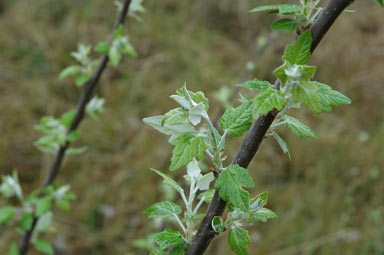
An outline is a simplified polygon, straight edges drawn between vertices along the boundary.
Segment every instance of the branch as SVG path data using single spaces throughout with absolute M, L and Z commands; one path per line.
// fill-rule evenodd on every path
M 85 114 L 86 105 L 90 100 L 94 89 L 97 85 L 102 74 L 106 67 L 109 60 L 108 54 L 104 54 L 101 58 L 98 66 L 91 78 L 84 86 L 81 96 L 77 104 L 76 113 L 73 121 L 71 125 L 67 130 L 67 134 L 74 130 L 76 130 L 83 119 Z M 60 170 L 66 151 L 69 148 L 70 144 L 67 140 L 66 144 L 60 147 L 46 177 L 44 182 L 41 189 L 43 189 L 50 185 L 56 178 Z M 19 242 L 19 255 L 26 255 L 28 251 L 29 247 L 29 243 L 38 220 L 35 216 L 30 230 L 26 231 L 22 237 Z M 114 31 L 122 24 L 124 24 L 131 2 L 131 0 L 125 0 L 123 7 L 118 16 L 113 27 L 113 31 L 108 40 L 112 43 Z
M 267 131 L 271 125 L 278 112 L 277 110 L 272 110 L 267 114 L 259 117 L 252 125 L 231 164 L 239 164 L 242 168 L 247 168 L 250 162 L 256 153 L 259 147 L 262 142 Z M 199 229 L 186 253 L 188 255 L 202 255 L 205 251 L 211 241 L 217 233 L 213 229 L 211 224 L 213 217 L 222 215 L 226 207 L 226 202 L 219 197 L 218 190 L 216 189 L 214 196 L 209 206 L 205 217 Z M 311 48 L 311 52 L 312 54 L 326 33 L 345 8 L 351 4 L 354 0 L 330 0 L 311 28 L 313 42 Z M 280 82 L 277 80 L 275 85 L 277 88 Z

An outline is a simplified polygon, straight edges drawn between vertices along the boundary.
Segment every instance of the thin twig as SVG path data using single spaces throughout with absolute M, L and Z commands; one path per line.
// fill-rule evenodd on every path
M 232 163 L 233 164 L 238 164 L 242 167 L 247 168 L 250 162 L 256 153 L 267 131 L 278 113 L 275 109 L 260 117 L 253 123 L 238 151 Z M 213 229 L 211 224 L 213 217 L 222 215 L 226 207 L 226 202 L 219 197 L 218 190 L 216 189 L 214 196 L 209 206 L 204 219 L 198 231 L 187 250 L 186 255 L 203 255 L 211 241 L 217 233 Z M 355 0 L 330 0 L 317 19 L 311 28 L 313 42 L 311 48 L 311 54 L 314 51 L 324 36 L 336 19 L 346 7 L 350 5 Z M 278 79 L 274 85 L 278 87 L 280 82 Z
M 109 60 L 108 54 L 104 54 L 101 58 L 98 66 L 91 78 L 84 86 L 81 96 L 77 104 L 76 113 L 73 121 L 71 125 L 67 131 L 68 134 L 72 131 L 77 129 L 84 117 L 86 105 L 90 100 L 93 93 L 94 89 L 97 85 L 102 74 L 106 67 Z M 69 148 L 70 144 L 67 140 L 66 144 L 60 147 L 46 177 L 44 182 L 41 189 L 43 189 L 50 185 L 56 178 L 60 170 L 66 151 Z M 38 221 L 38 217 L 35 217 L 32 225 L 30 230 L 26 231 L 22 237 L 19 242 L 19 255 L 26 255 L 28 251 L 31 237 Z M 118 17 L 115 22 L 113 29 L 113 32 L 122 24 L 124 24 L 131 2 L 131 0 L 125 0 L 123 7 L 120 12 Z M 113 38 L 113 34 L 112 32 L 108 40 L 111 42 Z

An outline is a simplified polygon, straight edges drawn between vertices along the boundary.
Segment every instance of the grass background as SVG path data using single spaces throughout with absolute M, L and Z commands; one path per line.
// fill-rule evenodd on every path
M 213 97 L 221 87 L 233 88 L 257 46 L 257 42 L 268 37 L 270 25 L 276 17 L 265 14 L 247 14 L 250 8 L 275 1 L 247 0 L 173 0 L 144 1 L 145 11 L 142 24 L 130 19 L 127 25 L 131 41 L 140 56 L 135 59 L 125 59 L 118 69 L 109 68 L 102 78 L 97 93 L 106 98 L 106 110 L 99 123 L 88 119 L 81 126 L 81 138 L 75 145 L 88 145 L 88 152 L 80 156 L 67 157 L 57 183 L 62 184 L 70 183 L 73 191 L 79 196 L 70 213 L 55 212 L 54 225 L 58 232 L 47 235 L 64 255 L 148 254 L 134 241 L 170 225 L 165 222 L 154 222 L 143 216 L 142 211 L 152 203 L 173 196 L 162 188 L 160 178 L 150 171 L 150 167 L 165 171 L 169 167 L 171 149 L 166 137 L 143 125 L 142 118 L 163 113 L 176 105 L 167 97 L 186 80 L 189 90 L 203 90 L 211 100 L 210 114 L 215 117 L 221 104 Z M 267 139 L 248 168 L 257 185 L 252 194 L 269 190 L 269 205 L 280 217 L 265 224 L 258 224 L 250 229 L 252 241 L 248 254 L 277 255 L 302 254 L 384 254 L 384 216 L 383 159 L 384 126 L 382 109 L 384 105 L 382 88 L 384 81 L 384 26 L 382 20 L 384 11 L 372 0 L 361 0 L 350 7 L 358 12 L 343 14 L 326 36 L 309 63 L 318 66 L 316 80 L 331 85 L 352 99 L 352 105 L 339 107 L 331 113 L 317 115 L 307 110 L 293 113 L 318 134 L 319 140 L 300 139 L 282 128 L 281 132 L 291 148 L 292 160 L 283 154 L 274 140 Z M 41 154 L 32 144 L 40 135 L 33 127 L 43 115 L 58 116 L 75 105 L 80 91 L 69 79 L 57 81 L 58 74 L 63 68 L 74 63 L 69 53 L 76 49 L 78 42 L 94 45 L 107 38 L 116 15 L 116 10 L 111 1 L 93 0 L 52 0 L 16 1 L 2 0 L 0 6 L 0 174 L 9 174 L 14 168 L 18 169 L 24 191 L 28 192 L 39 186 L 52 159 Z M 272 72 L 281 62 L 284 45 L 293 40 L 293 36 L 280 31 L 260 54 L 249 77 L 274 81 Z M 214 240 L 207 254 L 232 254 L 227 247 L 225 234 Z M 0 228 L 0 253 L 5 254 L 10 241 L 18 237 L 12 229 Z M 242 139 L 237 137 L 228 143 L 228 159 L 232 159 Z M 176 179 L 182 180 L 183 170 L 173 174 Z M 0 206 L 6 201 L 1 198 Z

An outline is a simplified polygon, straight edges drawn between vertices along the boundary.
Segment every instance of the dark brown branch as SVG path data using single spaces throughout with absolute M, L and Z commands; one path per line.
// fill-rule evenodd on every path
M 272 110 L 266 115 L 261 116 L 254 122 L 239 149 L 232 163 L 233 164 L 238 164 L 246 169 L 256 153 L 263 140 L 266 133 L 278 112 L 276 110 Z M 205 217 L 196 235 L 189 246 L 186 255 L 203 255 L 211 241 L 217 233 L 213 229 L 211 224 L 213 217 L 222 215 L 226 206 L 226 202 L 219 197 L 217 189 L 209 206 Z M 336 19 L 346 7 L 350 5 L 354 0 L 330 0 L 317 19 L 311 28 L 313 41 L 311 49 L 311 52 L 313 52 Z M 280 83 L 277 80 L 276 86 Z
M 81 96 L 78 102 L 74 119 L 70 127 L 68 128 L 67 133 L 77 129 L 82 120 L 83 120 L 87 103 L 89 102 L 93 93 L 94 89 L 97 85 L 102 74 L 106 67 L 109 60 L 108 54 L 104 54 L 101 58 L 98 66 L 91 78 L 84 86 Z M 43 189 L 50 185 L 56 178 L 60 170 L 66 151 L 69 147 L 70 143 L 66 141 L 66 145 L 60 147 L 46 177 L 44 182 L 41 189 Z M 26 231 L 22 237 L 19 242 L 19 255 L 26 255 L 28 251 L 29 247 L 30 240 L 32 236 L 33 232 L 38 221 L 38 217 L 35 217 L 32 225 L 30 230 Z M 131 2 L 131 0 L 125 0 L 122 10 L 120 11 L 119 15 L 114 24 L 113 31 L 109 38 L 110 43 L 112 40 L 114 31 L 122 24 L 124 24 Z

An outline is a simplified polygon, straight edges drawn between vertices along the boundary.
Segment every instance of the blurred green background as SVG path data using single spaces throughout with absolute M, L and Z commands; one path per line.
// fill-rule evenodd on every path
M 173 195 L 163 189 L 161 179 L 148 169 L 151 167 L 165 171 L 169 168 L 172 147 L 167 143 L 167 138 L 141 123 L 143 118 L 164 113 L 176 105 L 167 97 L 186 80 L 189 90 L 202 90 L 211 101 L 210 115 L 215 117 L 222 104 L 214 98 L 220 88 L 226 87 L 231 91 L 255 51 L 259 52 L 249 77 L 274 81 L 272 72 L 281 62 L 284 45 L 295 38 L 282 31 L 271 35 L 269 26 L 276 17 L 265 14 L 247 14 L 251 7 L 278 1 L 245 0 L 170 0 L 154 1 L 146 0 L 143 4 L 146 9 L 142 24 L 130 19 L 127 24 L 131 42 L 139 53 L 138 59 L 125 59 L 117 69 L 109 68 L 104 74 L 97 93 L 106 98 L 106 111 L 98 123 L 88 118 L 81 126 L 81 138 L 75 145 L 88 145 L 88 150 L 84 155 L 67 157 L 57 183 L 62 184 L 70 183 L 73 191 L 79 196 L 70 213 L 55 212 L 54 223 L 57 233 L 48 236 L 62 253 L 74 255 L 147 254 L 142 241 L 135 241 L 170 225 L 166 222 L 155 222 L 147 219 L 141 212 L 152 203 Z M 269 190 L 269 206 L 279 217 L 266 223 L 254 225 L 250 231 L 252 242 L 248 254 L 269 255 L 312 254 L 384 254 L 384 188 L 383 184 L 384 96 L 382 89 L 384 82 L 384 11 L 372 0 L 359 0 L 349 8 L 358 12 L 343 14 L 328 33 L 309 63 L 318 66 L 316 80 L 329 84 L 352 99 L 352 105 L 342 106 L 330 113 L 317 115 L 307 110 L 293 113 L 318 134 L 319 140 L 300 139 L 285 130 L 281 134 L 287 141 L 291 150 L 292 160 L 283 154 L 274 140 L 266 139 L 248 169 L 257 184 L 253 194 Z M 28 192 L 40 185 L 52 159 L 41 154 L 32 144 L 40 135 L 33 127 L 43 115 L 58 116 L 75 105 L 81 91 L 68 79 L 57 81 L 58 74 L 65 67 L 74 63 L 69 53 L 75 50 L 78 42 L 93 45 L 107 38 L 116 15 L 116 9 L 112 1 L 94 0 L 35 0 L 31 1 L 3 0 L 0 5 L 0 174 L 9 174 L 14 168 L 18 169 L 24 191 Z M 231 254 L 224 234 L 214 240 L 207 254 Z M 0 228 L 0 254 L 5 254 L 10 241 L 19 237 L 10 229 Z M 233 158 L 242 138 L 232 138 L 228 144 L 228 162 Z M 183 171 L 179 170 L 172 175 L 182 182 Z M 268 43 L 260 50 L 263 41 Z

